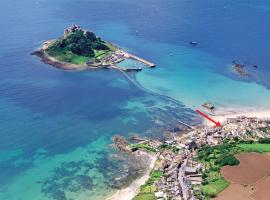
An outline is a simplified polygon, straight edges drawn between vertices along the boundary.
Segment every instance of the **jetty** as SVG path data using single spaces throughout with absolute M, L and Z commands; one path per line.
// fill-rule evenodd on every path
M 126 52 L 122 49 L 116 45 L 110 42 L 103 40 L 93 32 L 82 28 L 78 25 L 73 25 L 64 30 L 64 35 L 56 39 L 48 41 L 43 43 L 42 47 L 33 52 L 32 55 L 36 55 L 40 57 L 42 61 L 53 66 L 67 70 L 95 69 L 98 68 L 112 68 L 110 69 L 116 68 L 120 70 L 128 72 L 130 71 L 134 72 L 143 70 L 144 66 L 136 66 L 117 67 L 118 64 L 127 59 L 131 59 L 141 63 L 148 67 L 152 68 L 157 65 L 137 56 Z M 76 42 L 78 40 L 74 37 L 78 37 L 82 41 L 79 46 Z M 86 56 L 87 60 L 79 58 L 83 55 Z M 62 53 L 57 52 L 59 51 L 55 49 L 60 49 Z M 70 48 L 71 46 L 77 47 L 75 48 Z M 90 45 L 84 45 L 86 44 L 92 44 Z
M 143 69 L 140 67 L 122 67 L 115 65 L 111 65 L 113 66 L 108 66 L 108 68 L 113 69 L 115 69 L 126 72 L 136 71 L 140 71 Z
M 144 59 L 132 54 L 128 53 L 127 56 L 128 58 L 136 60 L 143 63 L 144 64 L 150 67 L 151 68 L 155 67 L 157 65 Z
M 140 67 L 128 67 L 130 68 L 125 68 L 125 71 L 142 71 L 142 68 Z

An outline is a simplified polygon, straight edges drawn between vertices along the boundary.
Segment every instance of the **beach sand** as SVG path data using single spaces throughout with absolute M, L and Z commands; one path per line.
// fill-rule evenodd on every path
M 242 109 L 244 108 L 230 109 L 223 108 L 221 109 L 216 110 L 214 114 L 210 114 L 213 119 L 222 123 L 223 122 L 228 118 L 232 118 L 240 116 L 254 117 L 261 118 L 270 118 L 270 108 L 254 108 Z M 127 188 L 121 189 L 115 192 L 114 194 L 104 200 L 132 200 L 138 193 L 141 185 L 143 185 L 147 180 L 151 171 L 154 167 L 156 156 L 150 156 L 149 154 L 150 164 L 148 168 L 143 176 L 133 181 Z M 205 119 L 204 124 L 207 125 L 212 126 L 215 125 L 211 122 Z
M 227 118 L 233 118 L 241 116 L 251 117 L 255 117 L 263 119 L 264 118 L 270 118 L 270 107 L 264 108 L 248 107 L 250 108 L 243 107 L 239 107 L 237 108 L 218 108 L 214 113 L 210 114 L 211 118 L 212 118 L 216 121 L 219 121 L 220 123 L 224 122 Z M 204 119 L 204 123 L 205 125 L 214 126 L 214 124 L 208 120 Z
M 149 179 L 150 173 L 154 167 L 155 165 L 156 157 L 157 156 L 148 154 L 149 156 L 149 163 L 151 163 L 147 166 L 149 166 L 145 172 L 145 174 L 141 177 L 133 181 L 128 187 L 121 189 L 117 191 L 112 195 L 111 196 L 106 198 L 105 200 L 132 200 L 139 192 L 141 184 L 142 185 Z

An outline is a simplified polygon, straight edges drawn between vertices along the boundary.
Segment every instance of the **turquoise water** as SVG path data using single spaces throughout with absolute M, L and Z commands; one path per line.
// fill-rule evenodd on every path
M 100 199 L 112 192 L 111 179 L 119 175 L 122 165 L 111 158 L 112 151 L 109 146 L 112 136 L 116 134 L 128 135 L 137 134 L 158 137 L 166 130 L 174 128 L 179 119 L 194 125 L 201 121 L 193 110 L 204 101 L 209 100 L 222 107 L 231 106 L 267 106 L 270 99 L 269 38 L 270 3 L 266 0 L 252 1 L 208 0 L 204 1 L 154 0 L 129 1 L 123 0 L 62 0 L 58 1 L 48 0 L 37 0 L 15 1 L 2 0 L 0 4 L 1 45 L 0 52 L 0 200 L 69 200 L 73 199 L 88 200 Z M 127 74 L 138 83 L 131 81 L 123 73 L 112 70 L 81 71 L 77 72 L 62 71 L 42 63 L 29 54 L 44 41 L 62 35 L 63 29 L 73 23 L 77 23 L 96 32 L 105 39 L 113 42 L 130 52 L 156 63 L 157 67 L 153 69 L 146 68 L 137 74 Z M 247 79 L 242 79 L 232 72 L 230 65 L 233 60 L 256 64 L 260 67 Z M 189 45 L 190 40 L 197 40 L 199 44 L 196 48 Z M 130 62 L 121 64 L 134 65 Z
M 160 67 L 154 70 L 144 70 L 144 72 L 137 75 L 137 80 L 145 87 L 155 92 L 164 94 L 173 98 L 181 101 L 186 105 L 192 108 L 195 107 L 199 107 L 204 102 L 209 100 L 220 107 L 255 107 L 259 106 L 264 107 L 269 107 L 270 94 L 269 91 L 266 87 L 253 82 L 243 82 L 240 80 L 233 80 L 209 68 L 208 66 L 220 66 L 225 71 L 230 71 L 234 74 L 233 69 L 229 63 L 226 65 L 213 56 L 195 49 L 189 49 L 184 47 L 180 47 L 164 45 L 159 45 L 155 44 L 153 48 L 159 48 L 165 50 L 162 52 L 165 56 L 160 60 Z

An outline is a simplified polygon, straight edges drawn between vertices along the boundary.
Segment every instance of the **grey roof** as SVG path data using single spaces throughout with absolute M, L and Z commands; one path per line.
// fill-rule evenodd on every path
M 196 171 L 198 170 L 194 167 L 185 167 L 185 172 L 194 173 L 198 172 Z

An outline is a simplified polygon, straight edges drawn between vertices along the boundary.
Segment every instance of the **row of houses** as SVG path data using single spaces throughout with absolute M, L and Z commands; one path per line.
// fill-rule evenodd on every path
M 225 139 L 237 138 L 245 140 L 256 140 L 263 137 L 263 138 L 270 137 L 270 120 L 265 119 L 265 120 L 256 118 L 240 117 L 229 119 L 223 123 L 222 127 L 212 127 L 204 126 L 198 127 L 184 135 L 176 136 L 173 139 L 163 142 L 168 148 L 160 152 L 159 159 L 162 160 L 162 169 L 164 174 L 160 181 L 156 185 L 158 190 L 155 195 L 159 199 L 188 200 L 194 200 L 198 199 L 194 195 L 194 190 L 198 190 L 203 181 L 202 176 L 199 172 L 204 166 L 200 163 L 196 163 L 193 158 L 196 154 L 196 150 L 205 145 L 209 145 L 211 146 L 219 144 Z M 157 147 L 162 142 L 152 142 L 148 143 L 154 148 L 158 150 Z M 171 149 L 178 149 L 177 153 Z

